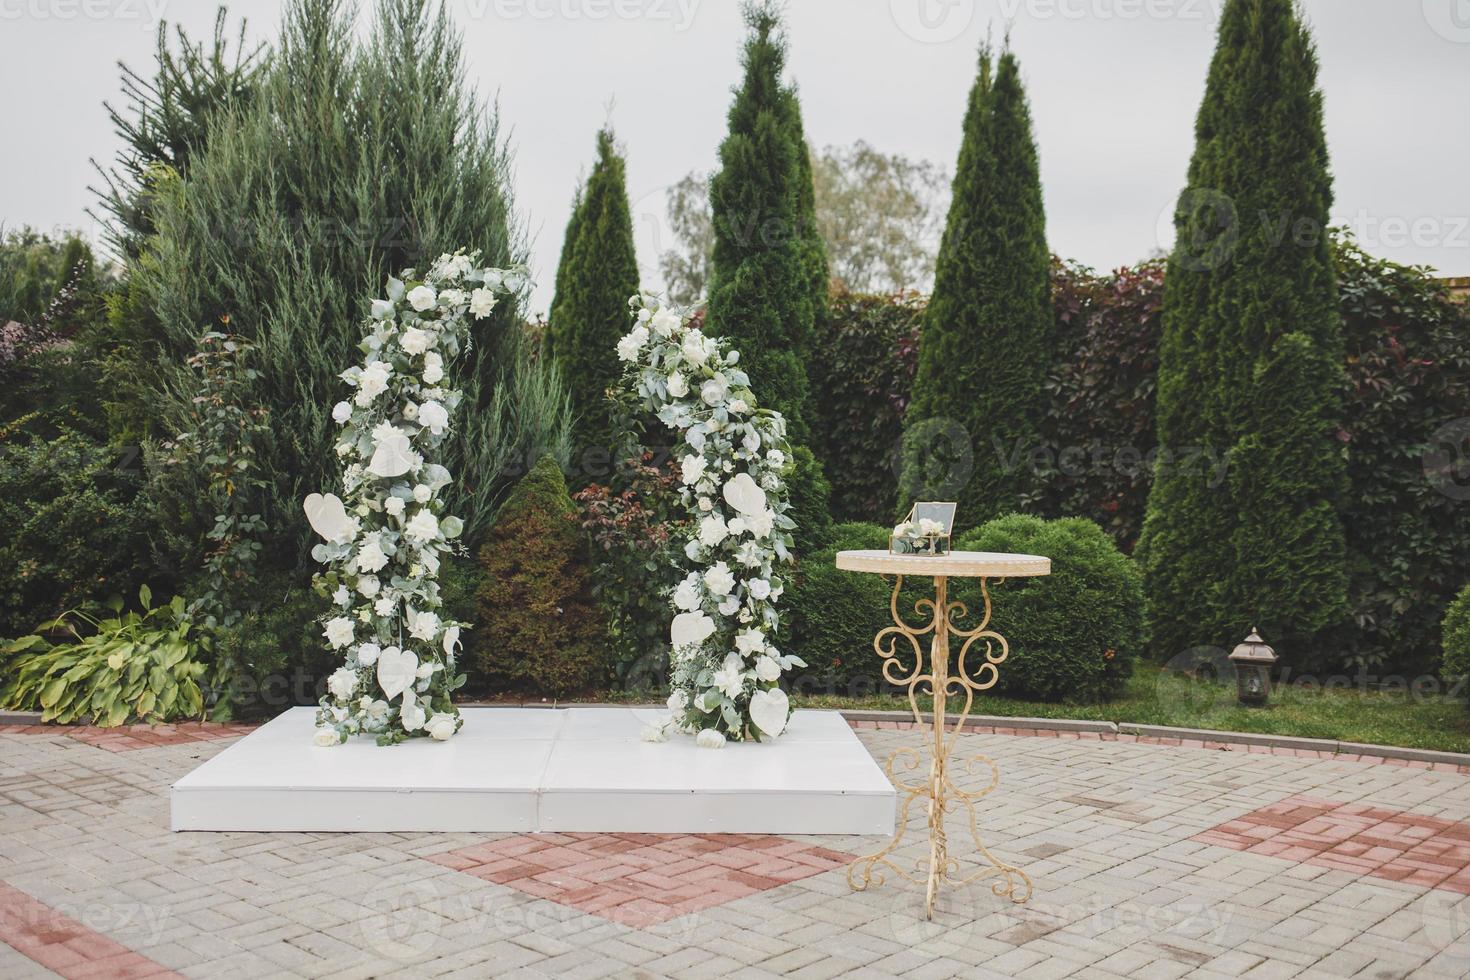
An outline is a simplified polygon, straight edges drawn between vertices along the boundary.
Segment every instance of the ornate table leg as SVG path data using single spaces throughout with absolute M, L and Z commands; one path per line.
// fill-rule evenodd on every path
M 928 778 L 922 782 L 902 779 L 897 770 L 913 773 L 922 766 L 919 750 L 907 747 L 894 750 L 886 764 L 887 773 L 903 795 L 895 836 L 879 852 L 856 859 L 847 870 L 849 885 L 859 891 L 884 882 L 885 868 L 916 885 L 922 880 L 926 888 L 926 916 L 932 920 L 934 902 L 943 883 L 961 886 L 995 875 L 992 892 L 1020 904 L 1030 899 L 1031 881 L 1024 872 L 994 857 L 980 838 L 975 803 L 998 785 L 999 771 L 990 759 L 980 754 L 962 761 L 967 774 L 983 763 L 992 773 L 988 785 L 974 793 L 961 790 L 950 777 L 951 752 L 973 706 L 974 693 L 992 688 L 998 679 L 998 666 L 1008 655 L 1007 641 L 989 627 L 992 609 L 986 579 L 980 580 L 985 612 L 978 626 L 966 631 L 953 624 L 969 615 L 965 603 L 948 601 L 947 577 L 935 576 L 935 599 L 920 599 L 915 605 L 916 614 L 930 616 L 927 625 L 910 627 L 899 613 L 898 602 L 904 578 L 897 577 L 889 606 L 895 625 L 879 631 L 873 645 L 883 659 L 883 676 L 893 685 L 906 688 L 916 723 L 926 734 L 930 756 Z M 889 857 L 905 837 L 911 804 L 923 797 L 927 804 L 930 846 L 927 874 L 920 859 L 911 873 Z M 983 863 L 969 875 L 963 877 L 960 862 L 949 854 L 944 820 L 958 805 L 964 808 L 971 836 Z M 965 659 L 976 639 L 985 641 L 985 658 L 972 678 Z M 913 655 L 913 669 L 904 673 L 898 638 L 907 639 Z M 918 704 L 919 694 L 932 694 L 932 718 L 926 725 Z M 963 696 L 963 709 L 951 720 L 946 716 L 950 695 Z M 951 672 L 949 641 L 951 634 L 964 640 Z M 929 667 L 926 673 L 920 638 L 929 633 Z

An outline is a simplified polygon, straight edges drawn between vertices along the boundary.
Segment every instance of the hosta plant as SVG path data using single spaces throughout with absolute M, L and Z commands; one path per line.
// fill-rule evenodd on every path
M 205 707 L 201 684 L 211 640 L 186 615 L 184 598 L 176 597 L 167 604 L 153 607 L 147 586 L 140 589 L 141 611 L 123 611 L 121 599 L 113 599 L 108 606 L 113 615 L 99 619 L 78 610 L 42 625 L 36 633 L 8 642 L 1 649 L 10 679 L 0 692 L 0 702 L 11 709 L 43 711 L 43 721 L 66 724 L 83 718 L 100 727 L 114 727 L 133 722 L 159 723 L 201 716 Z M 63 632 L 69 637 L 54 644 L 47 637 Z

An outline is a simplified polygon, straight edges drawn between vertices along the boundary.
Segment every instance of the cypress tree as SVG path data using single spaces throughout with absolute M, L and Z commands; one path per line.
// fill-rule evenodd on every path
M 460 247 L 479 249 L 484 265 L 509 266 L 526 254 L 508 191 L 509 160 L 493 114 L 475 100 L 464 81 L 461 37 L 443 9 L 425 0 L 380 0 L 371 40 L 356 40 L 354 6 L 334 0 L 294 0 L 286 8 L 280 41 L 250 106 L 217 119 L 186 175 L 159 187 L 155 234 L 130 272 L 130 296 L 153 331 L 136 340 L 154 353 L 153 412 L 166 423 L 185 415 L 193 388 L 185 362 L 202 327 L 229 313 L 232 329 L 256 344 L 258 377 L 245 395 L 269 410 L 273 433 L 258 449 L 259 476 L 269 484 L 267 554 L 289 566 L 307 555 L 311 533 L 300 517 L 300 500 L 309 491 L 329 485 L 339 466 L 333 448 L 339 430 L 329 414 L 344 392 L 339 372 L 357 360 L 362 318 L 388 276 Z M 554 376 L 521 350 L 517 303 L 506 301 L 473 327 L 473 344 L 456 365 L 465 399 L 448 452 L 458 497 L 449 506 L 466 519 L 468 537 L 484 526 L 509 486 L 509 466 L 525 466 L 527 446 L 550 447 L 566 458 L 565 405 Z
M 1026 463 L 1044 407 L 1043 385 L 1052 328 L 1048 253 L 1038 159 L 1027 100 L 1015 55 L 1007 48 L 995 59 L 988 47 L 981 50 L 978 75 L 970 93 L 948 217 L 937 259 L 935 285 L 927 312 L 912 402 L 907 413 L 899 511 L 917 498 L 958 499 L 960 526 L 972 526 L 1021 506 L 1032 479 Z
M 1314 46 L 1290 0 L 1229 0 L 1222 14 L 1218 40 L 1196 126 L 1197 146 L 1174 218 L 1177 236 L 1165 283 L 1158 403 L 1160 459 L 1139 548 L 1149 592 L 1151 641 L 1164 657 L 1199 644 L 1229 646 L 1255 625 L 1299 666 L 1324 652 L 1327 630 L 1342 619 L 1345 607 L 1344 534 L 1335 508 L 1344 482 L 1344 454 L 1337 440 L 1342 347 L 1334 268 L 1326 227 L 1332 196 Z
M 610 404 L 605 391 L 619 379 L 623 365 L 614 354 L 617 342 L 630 328 L 628 299 L 639 287 L 630 208 L 627 197 L 624 158 L 618 153 L 611 130 L 605 129 L 597 134 L 597 161 L 574 207 L 562 253 L 548 331 L 548 350 L 561 369 L 575 416 L 576 470 L 581 477 L 602 477 L 611 461 L 613 430 Z
M 744 78 L 728 113 L 728 134 L 719 149 L 720 169 L 711 180 L 711 210 L 715 234 L 707 322 L 709 331 L 732 338 L 755 392 L 765 406 L 785 414 L 792 442 L 805 442 L 807 429 L 802 415 L 807 395 L 805 360 L 812 339 L 820 295 L 825 306 L 825 253 L 815 233 L 814 196 L 796 94 L 782 81 L 786 52 L 778 11 L 771 4 L 746 5 L 745 16 L 750 32 L 743 55 Z

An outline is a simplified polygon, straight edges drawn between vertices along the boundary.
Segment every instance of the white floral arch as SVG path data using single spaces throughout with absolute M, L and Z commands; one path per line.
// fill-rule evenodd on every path
M 793 461 L 782 415 L 758 408 L 746 374 L 738 367 L 739 353 L 690 324 L 687 311 L 663 305 L 657 297 L 636 294 L 630 300 L 635 326 L 617 345 L 617 356 L 627 364 L 622 381 L 678 440 L 673 451 L 681 482 L 680 498 L 691 519 L 683 552 L 689 570 L 672 594 L 670 722 L 649 730 L 645 737 L 661 741 L 669 727 L 696 733 L 700 745 L 717 748 L 729 740 L 775 738 L 785 730 L 791 707 L 778 682 L 786 670 L 806 664 L 775 646 L 780 623 L 777 604 L 785 587 L 778 566 L 791 561 L 791 520 L 784 476 Z
M 312 494 L 303 501 L 307 519 L 324 541 L 313 548 L 313 558 L 329 567 L 315 578 L 316 589 L 332 598 L 333 608 L 321 619 L 328 644 L 344 655 L 344 665 L 331 675 L 317 715 L 316 744 L 330 747 L 358 734 L 375 736 L 381 745 L 421 736 L 449 740 L 463 725 L 451 694 L 464 680 L 456 671 L 456 650 L 463 624 L 441 618 L 437 577 L 442 555 L 454 551 L 464 522 L 446 513 L 441 493 L 453 480 L 441 461 L 441 449 L 462 396 L 449 379 L 453 361 L 469 345 L 471 321 L 489 315 L 500 296 L 518 292 L 526 283 L 524 270 L 479 268 L 478 253 L 442 254 L 421 277 L 410 269 L 387 281 L 387 299 L 373 299 L 359 347 L 364 359 L 340 375 L 354 394 L 333 406 L 332 417 L 342 430 L 334 450 L 343 463 L 342 494 Z

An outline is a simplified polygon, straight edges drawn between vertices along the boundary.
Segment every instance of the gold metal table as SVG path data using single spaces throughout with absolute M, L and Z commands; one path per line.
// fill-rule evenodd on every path
M 993 856 L 980 837 L 975 803 L 998 785 L 1000 771 L 990 759 L 980 754 L 958 761 L 950 757 L 972 707 L 975 694 L 993 687 L 1008 653 L 1008 643 L 991 625 L 990 579 L 1050 575 L 1050 559 L 1040 556 L 958 551 L 942 556 L 894 555 L 886 551 L 843 551 L 835 556 L 838 569 L 896 576 L 889 606 L 895 624 L 878 632 L 873 647 L 883 659 L 882 672 L 887 682 L 906 689 L 917 726 L 924 732 L 929 756 L 927 778 L 918 778 L 924 762 L 920 750 L 906 746 L 891 753 L 885 768 L 902 795 L 895 836 L 878 852 L 857 859 L 848 867 L 848 883 L 857 892 L 884 881 L 886 867 L 905 880 L 926 885 L 925 915 L 931 919 L 940 884 L 962 886 L 996 875 L 992 893 L 1022 904 L 1031 896 L 1031 881 L 1023 871 Z M 926 874 L 922 857 L 911 872 L 889 856 L 904 841 L 911 805 L 920 798 L 927 801 L 930 850 Z M 957 811 L 961 806 L 982 865 L 966 875 L 958 859 L 950 853 L 944 818 Z M 914 613 L 926 621 L 911 626 L 899 611 L 899 599 L 905 576 L 933 577 L 934 597 L 917 600 Z M 963 602 L 950 600 L 947 580 L 952 577 L 978 578 L 984 610 L 978 622 L 965 628 L 970 612 Z M 990 770 L 989 784 L 977 791 L 960 790 L 950 774 L 954 766 L 972 774 L 982 765 Z M 984 660 L 972 668 L 966 659 L 975 641 L 984 642 Z M 932 718 L 926 722 L 917 702 L 920 694 L 933 695 Z M 950 636 L 963 640 L 956 657 L 950 657 Z M 930 636 L 927 670 L 920 638 Z M 951 698 L 964 706 L 951 717 L 948 713 Z M 907 640 L 908 650 L 901 649 L 899 640 Z

